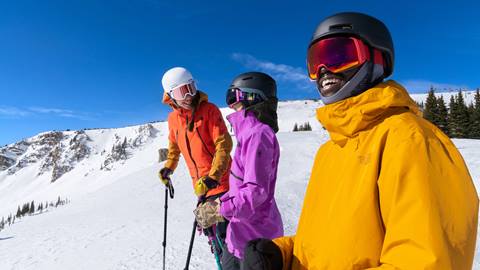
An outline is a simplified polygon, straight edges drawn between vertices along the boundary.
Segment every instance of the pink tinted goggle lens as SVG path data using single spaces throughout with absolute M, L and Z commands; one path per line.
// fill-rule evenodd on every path
M 187 84 L 176 88 L 171 90 L 170 93 L 170 95 L 173 99 L 178 100 L 183 100 L 188 96 L 186 95 L 194 96 L 197 92 L 196 87 L 191 83 L 192 84 Z
M 307 56 L 307 66 L 310 79 L 316 80 L 320 68 L 324 67 L 334 73 L 341 72 L 352 67 L 361 65 L 367 61 L 369 57 L 369 50 L 366 44 L 365 44 L 359 39 L 351 37 L 343 37 L 334 37 L 320 40 L 315 43 L 308 49 Z

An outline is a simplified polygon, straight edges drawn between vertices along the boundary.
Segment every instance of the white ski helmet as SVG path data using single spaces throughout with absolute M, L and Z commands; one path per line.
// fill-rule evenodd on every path
M 169 69 L 163 76 L 162 81 L 162 85 L 164 89 L 165 93 L 170 94 L 170 91 L 181 86 L 189 84 L 194 84 L 194 80 L 191 73 L 186 69 L 182 67 L 176 67 Z

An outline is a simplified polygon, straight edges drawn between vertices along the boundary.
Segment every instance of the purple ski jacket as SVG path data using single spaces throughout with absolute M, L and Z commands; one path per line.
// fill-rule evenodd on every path
M 260 238 L 272 239 L 283 235 L 283 226 L 281 216 L 276 204 L 274 197 L 278 163 L 280 154 L 279 145 L 274 131 L 267 125 L 259 121 L 252 112 L 247 112 L 243 110 L 230 114 L 227 118 L 232 125 L 237 141 L 237 145 L 231 167 L 229 180 L 230 190 L 221 197 L 220 213 L 230 222 L 227 228 L 226 242 L 229 252 L 238 258 L 243 259 L 244 248 L 249 240 Z

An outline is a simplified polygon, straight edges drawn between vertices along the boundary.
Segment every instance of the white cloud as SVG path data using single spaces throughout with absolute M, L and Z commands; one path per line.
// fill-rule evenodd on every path
M 36 107 L 30 107 L 27 109 L 17 108 L 19 107 L 0 106 L 0 117 L 5 117 L 14 118 L 25 117 L 35 115 L 39 116 L 40 115 L 51 115 L 59 117 L 80 119 L 81 120 L 93 120 L 90 113 L 77 112 L 70 110 L 54 108 Z
M 71 110 L 54 108 L 36 107 L 32 107 L 28 109 L 34 112 L 42 114 L 51 114 L 55 115 L 59 117 L 72 118 L 82 120 L 92 120 L 89 113 L 77 112 Z
M 28 109 L 32 110 L 31 111 L 39 113 L 46 113 L 63 114 L 72 114 L 73 112 L 74 111 L 68 110 L 53 108 L 36 107 L 32 107 Z
M 238 53 L 232 53 L 232 59 L 240 63 L 248 68 L 255 69 L 267 73 L 276 79 L 277 81 L 282 82 L 293 83 L 298 88 L 307 92 L 312 92 L 315 88 L 314 84 L 310 80 L 307 75 L 307 72 L 303 68 L 295 67 L 283 64 L 278 64 L 271 62 L 257 59 L 253 56 L 248 54 Z
M 469 89 L 471 88 L 466 85 L 460 85 L 443 83 L 439 83 L 426 80 L 417 80 L 413 79 L 415 80 L 406 80 L 401 82 L 402 84 L 409 92 L 414 93 L 425 93 L 429 91 L 430 87 L 434 87 L 437 91 L 445 91 L 462 89 L 463 90 L 471 90 Z
M 0 116 L 11 117 L 21 117 L 26 116 L 31 113 L 29 113 L 29 112 L 15 107 L 1 106 L 0 107 Z

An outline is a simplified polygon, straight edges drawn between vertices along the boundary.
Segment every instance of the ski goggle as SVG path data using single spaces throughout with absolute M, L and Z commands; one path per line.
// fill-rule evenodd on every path
M 195 83 L 190 83 L 178 87 L 171 90 L 169 92 L 170 97 L 176 100 L 183 100 L 189 95 L 193 97 L 197 92 L 197 90 L 194 84 Z
M 244 101 L 255 103 L 253 102 L 259 102 L 263 100 L 267 100 L 267 98 L 263 92 L 257 89 L 249 88 L 231 88 L 227 90 L 226 98 L 226 102 L 229 107 L 232 108 L 237 104 Z
M 316 80 L 321 67 L 324 67 L 334 74 L 364 64 L 369 58 L 369 47 L 359 39 L 352 37 L 345 37 L 340 36 L 323 39 L 318 41 L 309 47 L 307 54 L 307 66 L 310 80 Z

